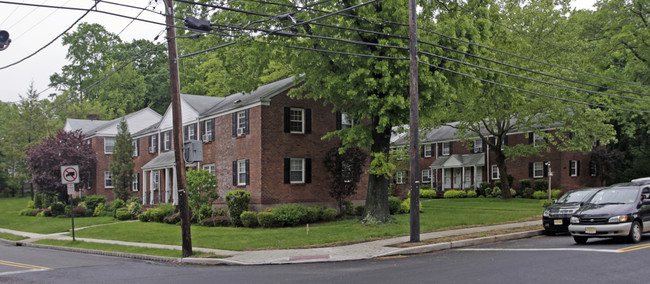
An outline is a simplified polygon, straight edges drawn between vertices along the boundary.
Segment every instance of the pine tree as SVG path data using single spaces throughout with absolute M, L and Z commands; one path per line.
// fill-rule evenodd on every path
M 114 193 L 115 199 L 121 199 L 126 202 L 130 197 L 130 192 L 134 174 L 133 175 L 134 168 L 133 155 L 135 148 L 133 144 L 133 139 L 127 128 L 126 120 L 122 119 L 118 126 L 118 133 L 115 139 L 115 144 L 109 169 L 112 175 L 112 180 L 114 187 Z

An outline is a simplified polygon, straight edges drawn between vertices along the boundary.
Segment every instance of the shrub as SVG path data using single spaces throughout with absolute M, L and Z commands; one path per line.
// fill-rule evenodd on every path
M 38 209 L 42 209 L 43 207 L 43 198 L 42 194 L 35 194 L 34 199 L 34 207 Z
M 117 218 L 116 214 L 117 210 L 121 208 L 125 208 L 126 206 L 125 202 L 124 201 L 120 199 L 116 199 L 111 205 L 111 208 L 113 213 L 113 217 L 116 218 Z
M 23 208 L 19 213 L 20 216 L 34 216 L 34 212 L 35 212 L 39 211 L 37 209 L 29 208 Z
M 224 209 L 219 208 L 215 210 L 214 211 L 214 215 L 217 216 L 227 216 L 227 211 Z
M 528 187 L 529 188 L 524 188 L 522 192 L 523 197 L 526 198 L 532 198 L 533 196 L 534 190 L 532 188 Z
M 322 220 L 325 208 L 321 206 L 315 206 L 311 207 L 307 207 L 307 213 L 305 217 L 305 222 L 308 223 L 312 223 L 317 222 Z
M 297 204 L 283 204 L 274 208 L 272 213 L 277 224 L 281 226 L 294 226 L 299 224 L 302 219 L 303 221 L 307 213 L 306 209 L 303 205 Z
M 350 216 L 354 214 L 354 204 L 351 202 L 353 201 L 345 200 L 343 203 L 343 210 L 342 215 L 345 215 Z
M 273 213 L 269 212 L 259 212 L 257 215 L 258 221 L 261 226 L 266 228 L 270 228 L 273 227 L 274 223 L 274 218 Z
M 101 216 L 103 213 L 104 209 L 104 205 L 102 202 L 95 207 L 93 214 L 94 217 Z M 86 209 L 89 210 L 90 212 L 90 209 Z
M 116 210 L 116 218 L 119 220 L 130 220 L 132 217 L 132 215 L 127 208 L 120 208 Z
M 476 198 L 478 196 L 477 192 L 473 190 L 469 190 L 467 193 L 467 197 L 470 198 Z
M 480 185 L 479 186 L 477 190 L 477 195 L 480 196 L 486 196 L 486 189 L 491 187 L 489 182 L 482 182 L 478 184 Z
M 37 217 L 45 217 L 44 212 L 44 210 L 39 210 L 41 211 L 37 213 L 36 216 Z
M 389 211 L 391 215 L 398 214 L 400 213 L 401 205 L 402 201 L 397 197 L 391 196 L 388 198 L 389 206 Z
M 126 204 L 132 203 L 134 202 L 142 205 L 143 201 L 141 197 L 135 196 L 127 200 Z
M 517 191 L 512 188 L 510 190 L 511 197 L 515 197 L 517 195 Z
M 176 209 L 176 208 L 173 204 L 169 203 L 165 203 L 167 204 L 162 204 L 156 208 L 160 209 L 163 213 L 164 217 L 167 217 L 173 215 Z
M 149 214 L 145 212 L 145 213 L 140 214 L 137 216 L 139 221 L 144 222 L 149 222 L 150 220 L 150 216 Z
M 79 202 L 77 206 L 82 207 L 86 209 L 87 209 L 87 205 L 86 205 L 85 201 L 81 201 L 83 202 Z
M 211 227 L 218 226 L 230 226 L 231 224 L 229 217 L 225 216 L 214 216 L 216 217 L 212 217 L 206 218 L 200 221 L 200 225 L 203 226 Z
M 532 188 L 532 183 L 530 179 L 520 179 L 519 182 L 519 189 L 522 190 L 528 188 Z
M 365 205 L 361 204 L 363 205 L 360 205 L 356 207 L 355 208 L 355 215 L 358 216 L 362 216 L 365 210 Z
M 409 213 L 410 211 L 410 198 L 406 198 L 408 199 L 403 200 L 401 204 L 401 210 L 399 210 L 403 213 Z M 421 207 L 422 209 L 421 201 L 420 204 L 419 202 L 420 212 L 422 212 Z
M 327 222 L 335 220 L 337 215 L 337 210 L 333 208 L 326 208 L 323 213 L 323 220 Z
M 501 195 L 501 191 L 500 187 L 496 187 L 496 185 L 492 190 L 492 196 L 495 197 L 500 197 Z
M 133 202 L 129 202 L 126 208 L 127 209 L 129 213 L 130 212 L 132 217 L 135 217 L 142 213 L 142 207 L 141 203 Z
M 55 217 L 61 215 L 65 213 L 65 206 L 63 203 L 57 202 L 58 203 L 53 203 L 50 207 L 51 213 L 53 217 Z
M 87 210 L 91 210 L 91 211 L 95 212 L 95 208 L 100 205 L 104 205 L 106 201 L 106 197 L 99 195 L 90 195 L 85 198 L 85 201 Z
M 548 193 L 545 191 L 535 191 L 533 194 L 533 198 L 536 199 L 547 199 L 548 197 Z
M 198 219 L 201 220 L 205 219 L 206 218 L 213 217 L 214 210 L 213 212 L 211 205 L 207 204 L 204 204 L 199 210 L 198 215 Z
M 226 193 L 226 202 L 232 222 L 236 226 L 241 226 L 242 224 L 240 218 L 241 213 L 247 210 L 249 205 L 250 197 L 250 193 L 242 190 L 237 190 Z
M 34 201 L 30 201 L 32 200 L 28 201 L 26 208 L 30 208 L 33 209 L 35 208 L 35 204 Z
M 562 193 L 562 191 L 557 189 L 553 190 L 551 190 L 551 198 L 554 200 L 559 198 L 559 197 Z
M 72 209 L 72 213 L 74 214 L 74 217 L 85 217 L 86 215 L 86 208 L 85 208 L 81 206 L 77 206 Z
M 427 189 L 424 189 L 420 190 L 420 196 L 421 198 L 432 199 L 436 197 L 437 195 L 436 191 L 435 190 Z
M 241 214 L 240 218 L 244 227 L 250 228 L 258 225 L 257 217 L 257 213 L 255 212 L 249 211 L 245 211 Z
M 501 180 L 496 180 L 494 183 L 495 186 L 493 187 L 500 188 L 501 188 Z
M 493 197 L 493 189 L 490 187 L 486 187 L 485 190 L 485 197 Z
M 169 216 L 167 216 L 163 218 L 163 222 L 169 224 L 177 224 L 181 221 L 180 218 L 180 214 L 181 213 L 177 212 Z
M 151 209 L 148 209 L 146 213 L 150 216 L 150 220 L 154 222 L 163 222 L 163 220 L 166 216 L 165 217 L 165 212 L 159 208 L 155 208 Z
M 543 179 L 539 179 L 534 181 L 534 185 L 533 189 L 536 191 L 547 191 L 548 189 L 548 180 Z
M 554 203 L 550 200 L 546 199 L 545 200 L 541 200 L 540 202 L 543 207 L 545 208 Z
M 450 199 L 463 198 L 467 197 L 467 193 L 465 191 L 461 190 L 447 190 L 446 192 L 445 190 L 444 197 L 446 199 Z
M 44 217 L 52 217 L 51 209 L 47 208 L 42 211 Z

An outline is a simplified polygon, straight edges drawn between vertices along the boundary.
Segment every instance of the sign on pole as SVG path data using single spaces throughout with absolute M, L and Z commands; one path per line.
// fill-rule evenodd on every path
M 79 183 L 79 166 L 77 165 L 71 165 L 67 166 L 61 166 L 61 175 L 62 181 L 61 179 L 62 184 L 74 184 Z
M 69 195 L 73 195 L 75 191 L 75 185 L 71 183 L 72 184 L 67 184 L 67 194 Z

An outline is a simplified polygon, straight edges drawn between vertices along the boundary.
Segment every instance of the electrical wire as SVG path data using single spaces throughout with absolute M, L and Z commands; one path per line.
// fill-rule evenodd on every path
M 20 6 L 16 6 L 13 11 L 9 13 L 9 17 L 8 15 L 1 23 L 0 21 L 0 28 L 10 17 L 11 19 L 11 17 L 16 11 Z M 21 1 L 23 2 L 26 0 Z
M 55 13 L 60 9 L 56 9 L 53 11 L 38 22 L 14 38 L 14 40 L 17 40 L 27 33 L 40 24 Z M 69 0 L 62 5 L 65 5 L 71 1 L 72 0 Z M 35 7 L 34 10 L 36 9 Z
M 354 56 L 365 57 L 380 59 L 403 60 L 409 60 L 409 58 L 405 57 L 401 58 L 397 57 L 382 56 L 376 55 L 361 54 L 355 53 L 351 53 L 335 51 L 320 49 L 304 47 L 288 45 L 270 42 L 257 40 L 255 41 L 268 44 L 290 48 L 307 50 L 320 52 L 337 54 L 344 55 Z

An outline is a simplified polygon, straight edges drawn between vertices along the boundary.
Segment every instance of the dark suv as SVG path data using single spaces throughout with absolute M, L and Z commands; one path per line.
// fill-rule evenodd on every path
M 587 242 L 588 238 L 625 237 L 630 241 L 635 243 L 640 241 L 642 237 L 642 233 L 650 231 L 650 185 L 643 183 L 633 182 L 631 183 L 619 184 L 599 190 L 579 209 L 573 215 L 570 220 L 569 231 L 577 244 L 583 244 Z
M 570 219 L 574 212 L 578 210 L 580 206 L 596 193 L 600 188 L 588 188 L 586 189 L 580 189 L 567 192 L 546 208 L 543 214 L 543 224 L 546 234 L 563 233 L 568 232 L 568 228 L 570 221 Z

